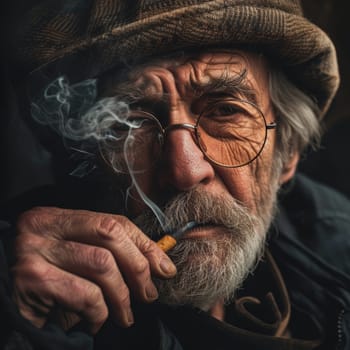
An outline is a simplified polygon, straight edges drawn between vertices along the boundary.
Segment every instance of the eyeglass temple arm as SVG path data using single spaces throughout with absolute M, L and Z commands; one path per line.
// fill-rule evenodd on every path
M 164 132 L 168 132 L 172 130 L 185 128 L 186 129 L 190 129 L 192 130 L 196 129 L 196 126 L 191 124 L 185 123 L 181 123 L 179 124 L 172 124 L 167 126 L 164 130 Z
M 271 122 L 271 123 L 266 125 L 266 129 L 268 130 L 271 129 L 275 129 L 277 127 L 277 123 L 275 122 Z

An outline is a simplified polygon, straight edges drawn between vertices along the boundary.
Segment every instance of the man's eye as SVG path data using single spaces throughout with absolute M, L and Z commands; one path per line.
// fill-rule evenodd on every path
M 221 122 L 232 122 L 237 121 L 237 117 L 239 119 L 244 117 L 247 113 L 245 110 L 234 104 L 226 103 L 228 104 L 219 104 L 212 107 L 206 109 L 206 110 L 203 114 L 202 112 L 202 117 L 205 117 L 214 120 L 214 119 Z
M 237 113 L 241 111 L 235 106 L 233 106 L 229 104 L 224 104 L 226 105 L 220 105 L 216 107 L 211 110 L 211 114 L 213 117 L 228 116 L 235 115 L 233 114 Z

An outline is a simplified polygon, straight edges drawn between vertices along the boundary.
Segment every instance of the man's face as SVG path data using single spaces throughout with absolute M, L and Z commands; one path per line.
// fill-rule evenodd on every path
M 178 265 L 178 276 L 172 281 L 159 281 L 161 300 L 170 303 L 188 303 L 206 309 L 217 299 L 229 299 L 254 264 L 261 253 L 266 233 L 273 213 L 280 172 L 274 160 L 275 131 L 268 132 L 265 146 L 258 158 L 246 166 L 235 168 L 221 167 L 210 162 L 200 149 L 190 130 L 184 128 L 172 129 L 166 136 L 160 161 L 148 171 L 133 176 L 137 185 L 132 188 L 128 204 L 130 214 L 146 233 L 152 234 L 163 231 L 143 201 L 140 197 L 140 192 L 159 206 L 167 218 L 168 226 L 179 227 L 190 221 L 196 221 L 199 225 L 186 234 L 176 247 L 169 254 Z M 214 101 L 230 98 L 247 100 L 255 104 L 264 114 L 267 124 L 275 121 L 270 102 L 266 61 L 259 55 L 240 51 L 207 53 L 191 58 L 160 60 L 132 70 L 122 89 L 134 91 L 138 101 L 129 108 L 147 111 L 155 115 L 163 126 L 186 123 L 194 125 L 202 109 Z

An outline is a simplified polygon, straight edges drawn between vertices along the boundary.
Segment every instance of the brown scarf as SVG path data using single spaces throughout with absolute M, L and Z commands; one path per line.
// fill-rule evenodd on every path
M 294 334 L 290 326 L 291 314 L 291 306 L 289 296 L 282 276 L 271 254 L 267 251 L 263 260 L 257 269 L 249 279 L 232 304 L 227 307 L 226 314 L 227 314 L 226 321 L 236 327 L 256 333 L 276 337 L 289 338 L 294 346 L 287 349 L 316 349 L 320 344 L 320 339 L 310 339 L 313 335 L 309 335 L 308 339 L 297 339 L 301 334 Z

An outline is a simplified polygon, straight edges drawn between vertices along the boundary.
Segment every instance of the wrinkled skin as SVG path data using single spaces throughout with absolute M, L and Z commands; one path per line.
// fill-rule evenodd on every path
M 15 255 L 17 259 L 13 269 L 14 287 L 14 298 L 23 316 L 41 328 L 53 313 L 66 330 L 81 319 L 88 321 L 92 334 L 97 332 L 109 314 L 122 326 L 127 327 L 134 323 L 130 303 L 130 295 L 142 302 L 151 302 L 158 298 L 157 291 L 151 277 L 170 278 L 176 274 L 176 268 L 164 252 L 126 217 L 101 213 L 53 208 L 36 208 L 23 214 L 18 223 Z M 268 71 L 266 61 L 256 54 L 241 52 L 237 53 L 218 52 L 200 55 L 196 58 L 155 62 L 138 68 L 130 73 L 129 85 L 143 90 L 145 97 L 157 103 L 167 95 L 167 110 L 161 121 L 166 124 L 179 123 L 193 123 L 201 104 L 211 97 L 211 91 L 205 92 L 200 98 L 192 91 L 193 84 L 207 84 L 214 78 L 222 77 L 224 71 L 226 76 L 237 76 L 243 69 L 247 70 L 246 82 L 256 96 L 256 103 L 264 113 L 268 123 L 275 121 L 268 94 Z M 177 129 L 168 134 L 161 162 L 156 171 L 136 176 L 142 191 L 155 201 L 164 200 L 161 194 L 187 191 L 194 188 L 218 195 L 228 193 L 243 203 L 253 213 L 259 216 L 258 199 L 262 197 L 273 173 L 273 161 L 276 133 L 269 133 L 265 148 L 257 160 L 245 167 L 230 169 L 212 165 L 198 147 L 189 131 L 185 129 Z M 138 193 L 134 193 L 128 204 L 131 218 L 144 210 L 145 204 L 136 198 Z M 295 170 L 295 163 L 286 165 L 278 182 L 283 183 L 291 177 Z M 224 88 L 218 95 L 237 97 L 234 91 Z M 213 316 L 222 315 L 219 303 L 213 306 Z M 207 228 L 203 227 L 201 234 L 205 236 Z

